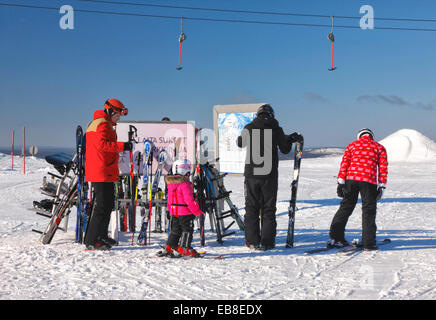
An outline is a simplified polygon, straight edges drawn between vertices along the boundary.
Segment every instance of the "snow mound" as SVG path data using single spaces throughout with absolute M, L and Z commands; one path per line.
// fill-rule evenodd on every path
M 418 131 L 410 129 L 402 129 L 381 140 L 380 143 L 386 148 L 388 155 L 388 161 L 414 162 L 431 161 L 436 161 L 436 142 L 423 135 Z

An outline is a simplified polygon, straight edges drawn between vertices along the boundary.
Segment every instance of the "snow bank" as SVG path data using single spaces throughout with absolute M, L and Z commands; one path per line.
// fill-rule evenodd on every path
M 386 148 L 388 155 L 388 161 L 390 162 L 394 161 L 411 162 L 436 161 L 436 143 L 419 132 L 411 129 L 402 129 L 381 140 L 380 143 Z

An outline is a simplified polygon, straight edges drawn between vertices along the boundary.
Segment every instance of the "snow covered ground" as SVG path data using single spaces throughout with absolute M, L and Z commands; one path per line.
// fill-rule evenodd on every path
M 39 235 L 31 232 L 32 228 L 43 230 L 49 220 L 29 210 L 33 200 L 45 199 L 38 189 L 46 172 L 53 169 L 43 160 L 28 158 L 26 162 L 27 175 L 23 175 L 20 170 L 10 171 L 11 156 L 0 154 L 0 299 L 54 299 L 58 300 L 81 299 L 160 299 L 231 300 L 350 299 L 436 299 L 436 161 L 431 157 L 418 157 L 419 161 L 391 162 L 389 168 L 388 187 L 378 207 L 378 239 L 391 238 L 393 243 L 381 247 L 377 252 L 363 252 L 350 256 L 329 252 L 305 256 L 304 251 L 326 244 L 329 225 L 341 201 L 336 196 L 336 180 L 340 156 L 303 159 L 297 203 L 295 248 L 289 249 L 284 248 L 288 218 L 287 211 L 289 198 L 292 161 L 281 161 L 277 211 L 278 229 L 276 249 L 262 253 L 249 251 L 244 245 L 244 234 L 239 230 L 234 236 L 226 237 L 223 245 L 217 244 L 215 235 L 208 230 L 205 249 L 210 257 L 223 255 L 224 259 L 177 259 L 155 258 L 155 253 L 166 239 L 165 234 L 152 234 L 152 245 L 148 247 L 130 246 L 131 233 L 122 234 L 122 243 L 109 252 L 86 252 L 83 245 L 74 244 L 75 208 L 70 216 L 68 233 L 58 231 L 49 246 L 38 243 Z M 226 188 L 232 191 L 232 200 L 244 214 L 243 177 L 225 177 Z M 347 226 L 346 239 L 361 238 L 361 207 L 359 203 Z M 423 150 L 420 137 L 414 138 L 408 135 L 409 149 Z M 21 165 L 21 158 L 15 157 L 15 167 Z M 198 232 L 193 244 L 199 249 Z M 393 137 L 398 143 L 407 139 Z

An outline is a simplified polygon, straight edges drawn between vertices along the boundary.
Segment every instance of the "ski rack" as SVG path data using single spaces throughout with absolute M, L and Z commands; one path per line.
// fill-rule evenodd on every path
M 222 244 L 225 237 L 235 234 L 236 231 L 227 232 L 236 222 L 240 230 L 245 231 L 244 219 L 240 216 L 238 208 L 233 203 L 230 198 L 231 191 L 229 191 L 225 188 L 223 180 L 227 173 L 222 174 L 209 163 L 200 166 L 199 174 L 195 175 L 193 180 L 200 179 L 200 183 L 194 183 L 195 191 L 195 195 L 204 194 L 202 201 L 197 200 L 200 204 L 200 209 L 209 215 L 211 231 L 216 233 L 218 243 Z M 119 187 L 118 196 L 116 200 L 115 210 L 119 210 L 120 232 L 133 232 L 132 226 L 133 210 L 131 209 L 130 180 L 130 175 L 122 175 L 119 180 Z M 145 211 L 144 214 L 148 215 L 148 211 L 150 207 L 150 203 L 148 199 L 143 199 L 139 191 L 136 203 L 139 206 Z M 167 200 L 164 196 L 161 200 L 155 195 L 151 203 L 151 207 L 161 208 L 166 208 Z M 166 222 L 162 225 L 162 231 L 167 232 L 169 227 L 164 209 L 162 213 Z M 230 218 L 234 219 L 227 226 L 224 220 Z M 203 246 L 204 244 L 204 234 L 201 230 L 201 240 Z M 139 179 L 135 175 L 134 180 L 134 187 Z M 155 227 L 159 217 L 155 213 Z M 156 233 L 161 231 L 156 227 Z M 200 225 L 205 223 L 203 221 Z
M 209 214 L 210 223 L 212 231 L 217 233 L 217 242 L 221 244 L 223 243 L 223 238 L 235 234 L 237 231 L 226 232 L 236 222 L 240 230 L 244 232 L 245 228 L 243 219 L 239 214 L 237 207 L 233 203 L 230 198 L 231 191 L 227 191 L 224 185 L 223 180 L 227 173 L 222 174 L 209 163 L 205 164 L 200 166 L 199 174 L 200 178 L 204 182 L 197 185 L 204 186 L 204 190 L 196 190 L 198 195 L 204 192 L 205 196 L 204 210 Z M 223 220 L 230 217 L 234 220 L 226 226 Z M 224 206 L 226 202 L 229 209 L 225 211 Z
M 133 215 L 133 211 L 131 208 L 131 199 L 129 187 L 130 185 L 130 176 L 126 175 L 120 176 L 119 183 L 118 199 L 117 197 L 116 201 L 115 210 L 119 210 L 120 227 L 119 231 L 124 232 L 133 232 L 132 223 Z M 141 192 L 138 192 L 138 197 L 136 201 L 137 206 L 141 207 L 145 212 L 140 214 L 146 214 L 148 217 L 148 212 L 150 205 L 149 199 L 143 199 Z M 167 200 L 165 198 L 159 199 L 157 192 L 151 202 L 151 207 L 161 208 L 165 208 L 167 204 Z M 135 188 L 139 180 L 136 175 L 134 178 L 134 184 Z M 167 226 L 168 222 L 166 218 L 163 232 L 164 231 L 167 231 Z M 166 217 L 166 214 L 163 215 Z M 157 218 L 155 215 L 155 219 Z
M 77 195 L 77 177 L 75 171 L 75 163 L 77 155 L 74 155 L 71 161 L 64 163 L 63 166 L 64 172 L 62 176 L 61 176 L 48 172 L 50 176 L 60 179 L 57 185 L 56 193 L 52 195 L 53 199 L 53 206 L 50 213 L 45 210 L 36 210 L 36 214 L 49 218 L 50 220 L 44 232 L 33 228 L 32 231 L 41 234 L 40 241 L 44 244 L 49 244 L 58 228 L 59 229 L 67 233 L 68 225 L 68 217 Z M 63 220 L 63 225 L 61 228 L 60 224 Z M 42 194 L 49 195 L 46 192 Z

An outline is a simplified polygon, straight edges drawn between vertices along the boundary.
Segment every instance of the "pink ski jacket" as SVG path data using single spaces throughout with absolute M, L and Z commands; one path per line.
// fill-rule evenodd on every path
M 195 200 L 193 194 L 193 186 L 188 177 L 183 176 L 179 175 L 174 175 L 172 176 L 167 176 L 165 179 L 168 189 L 168 199 L 167 206 L 170 214 L 174 216 L 187 215 L 193 214 L 194 215 L 199 216 L 204 213 L 200 210 L 199 204 Z

